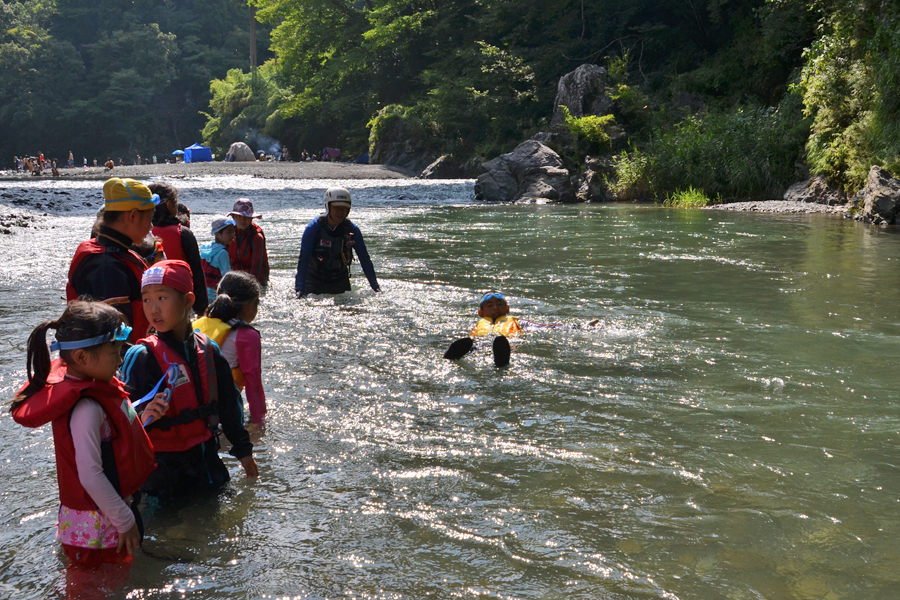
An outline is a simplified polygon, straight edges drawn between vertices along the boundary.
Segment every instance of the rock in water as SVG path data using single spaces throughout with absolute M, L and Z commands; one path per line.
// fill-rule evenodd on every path
M 857 220 L 868 222 L 878 225 L 895 223 L 897 215 L 900 210 L 900 180 L 894 179 L 889 172 L 879 166 L 872 166 L 868 175 L 866 185 L 862 192 L 864 203 L 862 212 L 857 216 Z
M 475 185 L 475 195 L 478 200 L 527 203 L 572 202 L 577 201 L 568 171 L 557 154 L 547 146 L 535 140 L 528 140 L 517 146 L 513 152 L 502 155 L 482 165 L 483 172 L 478 178 Z

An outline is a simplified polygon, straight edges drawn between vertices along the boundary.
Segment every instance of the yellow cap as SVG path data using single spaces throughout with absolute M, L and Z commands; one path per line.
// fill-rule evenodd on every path
M 103 190 L 106 211 L 118 211 L 122 212 L 136 209 L 141 211 L 154 209 L 160 201 L 159 195 L 155 194 L 144 184 L 136 180 L 113 177 L 104 182 Z

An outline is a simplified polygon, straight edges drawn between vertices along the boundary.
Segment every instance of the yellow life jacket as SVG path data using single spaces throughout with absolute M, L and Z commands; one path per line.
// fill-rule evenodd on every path
M 204 334 L 214 341 L 221 347 L 233 327 L 232 325 L 219 319 L 206 317 L 202 317 L 192 322 L 193 331 L 198 331 Z M 245 378 L 239 366 L 231 370 L 234 381 L 240 391 L 243 391 L 245 386 Z M 239 321 L 233 320 L 233 324 Z
M 488 317 L 480 319 L 470 333 L 471 337 L 476 337 L 488 335 L 502 335 L 508 337 L 518 335 L 523 329 L 519 323 L 517 318 L 509 315 L 505 315 L 492 322 Z

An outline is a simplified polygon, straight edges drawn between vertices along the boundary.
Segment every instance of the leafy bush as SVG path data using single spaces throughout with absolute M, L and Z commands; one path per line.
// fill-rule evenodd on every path
M 588 153 L 601 151 L 610 148 L 611 140 L 607 130 L 616 124 L 614 115 L 606 115 L 602 116 L 590 115 L 579 118 L 572 116 L 567 106 L 559 105 L 565 119 L 566 126 L 572 135 L 575 136 L 583 152 Z
M 623 151 L 613 158 L 615 172 L 614 179 L 606 178 L 606 184 L 608 189 L 615 194 L 618 201 L 635 201 L 648 200 L 656 194 L 651 181 L 650 172 L 650 158 L 635 147 L 631 147 L 629 151 Z

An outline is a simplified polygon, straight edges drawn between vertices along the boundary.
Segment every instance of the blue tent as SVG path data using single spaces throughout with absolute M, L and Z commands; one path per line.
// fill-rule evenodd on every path
M 201 162 L 211 162 L 212 158 L 211 149 L 195 143 L 195 144 L 184 149 L 184 163 Z

